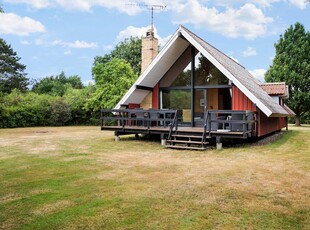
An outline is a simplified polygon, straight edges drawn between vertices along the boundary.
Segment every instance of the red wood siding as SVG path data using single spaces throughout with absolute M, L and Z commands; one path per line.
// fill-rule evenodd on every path
M 131 109 L 140 108 L 140 104 L 136 104 L 130 103 L 128 105 L 128 109 Z
M 232 89 L 232 110 L 245 110 L 256 111 L 256 107 L 252 101 L 246 97 L 246 95 L 241 92 L 236 86 L 233 86 Z
M 284 117 L 270 117 L 268 118 L 262 111 L 258 110 L 258 137 L 260 137 L 276 131 L 278 131 L 286 127 L 286 118 Z M 233 86 L 232 89 L 233 92 L 232 97 L 232 110 L 245 110 L 256 111 L 256 107 L 254 103 L 248 98 L 235 86 Z
M 284 117 L 269 117 L 269 118 L 261 111 L 259 111 L 259 123 L 258 136 L 260 137 L 268 134 L 273 132 L 281 130 L 281 129 L 286 127 L 286 120 L 288 120 Z
M 159 92 L 159 86 L 157 83 L 153 89 L 152 98 L 152 108 L 155 109 L 159 109 L 159 100 L 158 96 Z

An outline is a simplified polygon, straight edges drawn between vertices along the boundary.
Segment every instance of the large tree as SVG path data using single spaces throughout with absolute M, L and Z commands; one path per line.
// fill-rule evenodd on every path
M 87 107 L 96 111 L 100 111 L 100 109 L 112 109 L 116 104 L 122 97 L 135 81 L 136 76 L 130 66 L 126 61 L 121 59 L 113 58 L 111 61 L 104 64 L 100 63 L 95 64 L 92 70 L 95 83 L 96 90 L 92 97 L 88 102 Z
M 287 102 L 290 108 L 296 113 L 295 120 L 295 125 L 300 125 L 300 118 L 310 110 L 310 33 L 305 31 L 305 29 L 303 25 L 297 22 L 294 26 L 292 25 L 285 31 L 284 35 L 280 35 L 280 39 L 275 44 L 276 54 L 272 64 L 265 75 L 265 81 L 270 82 L 285 81 L 289 86 L 290 97 Z
M 10 44 L 9 46 L 4 39 L 0 38 L 0 92 L 10 93 L 13 89 L 18 89 L 22 91 L 26 91 L 28 84 L 29 86 L 29 80 L 26 76 L 25 70 L 26 66 L 20 63 L 20 57 L 18 57 L 16 51 L 15 53 Z
M 95 67 L 96 63 L 100 63 L 104 64 L 110 61 L 114 58 L 122 59 L 129 63 L 134 72 L 137 76 L 139 76 L 141 72 L 141 38 L 135 37 L 131 37 L 128 39 L 126 39 L 118 44 L 116 46 L 110 53 L 103 56 L 99 56 L 95 57 L 94 64 Z

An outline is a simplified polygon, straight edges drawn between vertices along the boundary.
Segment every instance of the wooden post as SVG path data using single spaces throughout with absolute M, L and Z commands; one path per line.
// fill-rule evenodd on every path
M 216 149 L 218 150 L 222 150 L 222 147 L 221 138 L 222 137 L 218 136 L 216 138 Z

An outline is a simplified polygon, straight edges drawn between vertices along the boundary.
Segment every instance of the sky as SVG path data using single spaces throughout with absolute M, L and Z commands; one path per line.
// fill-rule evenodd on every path
M 310 32 L 310 2 L 305 0 L 172 0 L 168 1 L 158 0 L 127 1 L 123 0 L 0 0 L 0 5 L 4 12 L 0 14 L 0 36 L 16 51 L 21 63 L 26 65 L 27 76 L 31 79 L 41 79 L 47 76 L 56 75 L 64 71 L 66 76 L 79 75 L 85 85 L 92 81 L 91 70 L 95 56 L 102 56 L 110 52 L 121 41 L 132 36 L 143 36 L 151 25 L 151 11 L 148 6 L 154 5 L 154 21 L 155 33 L 162 47 L 181 24 L 241 64 L 259 80 L 264 81 L 264 74 L 271 64 L 275 54 L 274 44 L 289 26 L 299 22 L 304 25 L 306 30 Z M 156 6 L 165 6 L 164 10 Z

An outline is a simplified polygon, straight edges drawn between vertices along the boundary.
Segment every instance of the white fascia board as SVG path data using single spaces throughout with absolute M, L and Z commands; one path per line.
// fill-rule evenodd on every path
M 141 83 L 145 77 L 149 74 L 154 67 L 159 61 L 166 53 L 173 44 L 178 38 L 178 30 L 167 43 L 160 52 L 154 59 L 150 64 L 140 76 L 137 80 L 135 84 L 137 85 L 141 84 Z
M 185 31 L 183 29 L 181 32 L 184 37 L 202 53 L 210 62 L 214 65 L 230 80 L 250 99 L 253 102 L 262 110 L 267 117 L 268 117 L 273 113 L 254 95 L 237 79 L 225 68 L 208 52 Z
M 140 76 L 136 81 L 126 93 L 123 97 L 117 104 L 114 108 L 115 109 L 120 109 L 120 108 L 122 104 L 126 104 L 126 102 L 129 98 L 132 93 L 136 90 L 136 85 L 141 85 L 139 84 L 143 81 L 158 62 L 166 53 L 176 40 L 178 39 L 180 30 L 181 30 L 181 27 L 179 27 L 177 31 L 175 33 L 169 40 L 167 43 L 160 52 L 146 69 Z

